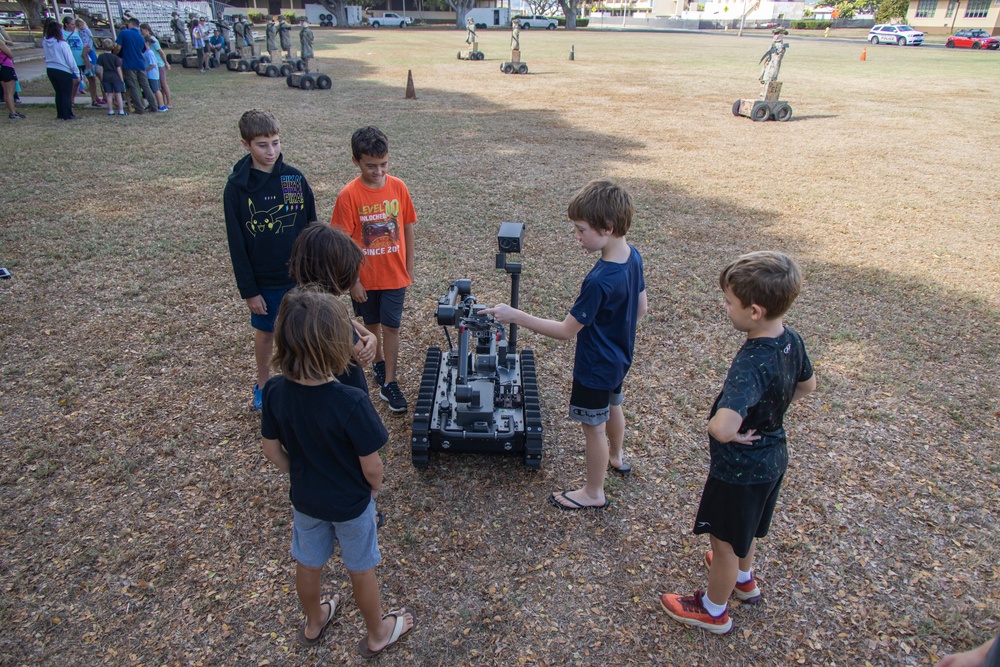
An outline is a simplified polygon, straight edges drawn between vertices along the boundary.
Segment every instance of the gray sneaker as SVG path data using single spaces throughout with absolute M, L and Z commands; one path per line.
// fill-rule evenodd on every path
M 407 411 L 407 404 L 401 390 L 396 382 L 391 382 L 381 387 L 380 392 L 380 397 L 384 400 L 388 402 L 390 411 L 398 413 Z

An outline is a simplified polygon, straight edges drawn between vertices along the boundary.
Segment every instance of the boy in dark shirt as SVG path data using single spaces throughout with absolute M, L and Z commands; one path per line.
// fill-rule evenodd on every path
M 250 153 L 235 164 L 225 187 L 223 202 L 229 250 L 238 288 L 251 313 L 251 325 L 256 330 L 254 348 L 257 367 L 257 382 L 253 391 L 253 410 L 261 410 L 261 389 L 268 379 L 275 318 L 284 294 L 296 284 L 288 272 L 288 264 L 295 238 L 308 223 L 316 221 L 315 203 L 312 191 L 302 173 L 282 161 L 279 124 L 271 113 L 259 110 L 251 110 L 244 113 L 239 122 L 242 146 Z
M 291 290 L 283 300 L 276 324 L 274 364 L 282 373 L 265 384 L 261 428 L 264 456 L 289 476 L 293 514 L 292 555 L 296 562 L 296 590 L 307 619 L 298 632 L 298 643 L 304 646 L 316 646 L 334 617 L 339 595 L 321 602 L 320 587 L 323 569 L 338 542 L 342 559 L 352 581 L 355 600 L 368 630 L 357 649 L 366 659 L 380 653 L 413 629 L 413 616 L 403 608 L 383 615 L 375 567 L 381 560 L 377 539 L 375 502 L 383 481 L 383 465 L 378 452 L 389 436 L 365 391 L 339 383 L 334 376 L 345 373 L 351 361 L 352 330 L 345 306 L 338 298 L 317 288 Z
M 581 423 L 586 445 L 586 481 L 581 489 L 556 491 L 549 496 L 549 502 L 563 510 L 604 509 L 610 504 L 603 491 L 608 465 L 616 472 L 626 476 L 632 469 L 623 459 L 625 424 L 623 409 L 623 381 L 631 365 L 637 324 L 648 309 L 642 261 L 637 250 L 626 241 L 626 234 L 631 226 L 634 209 L 631 198 L 623 188 L 609 181 L 593 181 L 580 190 L 569 203 L 568 212 L 576 240 L 586 252 L 600 252 L 600 258 L 584 279 L 577 300 L 563 321 L 540 319 L 504 304 L 483 311 L 503 323 L 512 323 L 561 341 L 576 337 L 576 347 L 569 417 Z
M 756 252 L 739 257 L 722 271 L 719 281 L 724 297 L 724 308 L 733 326 L 748 337 L 731 365 L 723 388 L 712 407 L 708 426 L 711 464 L 695 523 L 694 534 L 710 533 L 711 549 L 704 559 L 709 568 L 708 589 L 688 596 L 662 594 L 660 601 L 668 615 L 684 624 L 703 628 L 717 634 L 727 634 L 734 627 L 726 609 L 731 593 L 745 603 L 755 603 L 762 597 L 753 575 L 754 538 L 766 537 L 786 467 L 788 455 L 782 417 L 791 403 L 815 390 L 816 380 L 801 337 L 781 320 L 801 289 L 801 278 L 798 266 L 790 257 L 778 252 Z

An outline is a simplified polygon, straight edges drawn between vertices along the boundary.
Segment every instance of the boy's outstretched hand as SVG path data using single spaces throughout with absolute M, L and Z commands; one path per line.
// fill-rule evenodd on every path
M 511 323 L 519 311 L 516 309 L 506 304 L 499 304 L 494 307 L 485 309 L 482 312 L 488 315 L 492 315 L 497 321 L 503 324 L 507 324 Z

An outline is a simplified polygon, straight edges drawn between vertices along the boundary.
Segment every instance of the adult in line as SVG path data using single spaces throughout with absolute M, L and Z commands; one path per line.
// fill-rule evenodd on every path
M 77 118 L 73 113 L 72 102 L 72 92 L 78 81 L 77 77 L 79 72 L 69 46 L 63 38 L 61 25 L 55 19 L 45 23 L 43 45 L 43 50 L 47 75 L 54 89 L 57 114 L 57 119 L 64 120 L 73 120 Z
M 161 93 L 162 93 L 164 104 L 168 109 L 172 108 L 170 93 L 166 78 L 166 71 L 172 69 L 166 59 L 166 55 L 150 24 L 146 23 L 140 23 L 140 32 L 144 38 L 148 37 L 152 38 L 152 50 L 157 62 Z M 146 47 L 150 48 L 148 42 Z
M 115 42 L 120 46 L 118 55 L 122 58 L 122 68 L 126 86 L 133 105 L 135 113 L 156 112 L 156 98 L 149 84 L 146 74 L 146 65 L 144 53 L 146 49 L 145 39 L 139 29 L 140 21 L 132 16 L 127 22 L 127 28 L 119 32 Z M 143 96 L 148 101 L 148 105 L 144 105 Z
M 5 41 L 0 40 L 0 84 L 2 88 L 4 96 L 4 102 L 9 112 L 9 117 L 11 120 L 24 119 L 25 116 L 16 111 L 15 104 L 15 88 L 16 74 L 13 59 L 13 52 Z
M 254 42 L 253 28 L 253 24 L 247 21 L 245 17 L 241 15 L 240 17 L 240 21 L 243 25 L 244 43 L 248 53 L 248 57 L 252 58 L 257 55 Z
M 83 53 L 84 53 L 84 43 L 82 38 L 76 30 L 74 19 L 70 16 L 65 16 L 62 22 L 62 37 L 69 47 L 73 56 L 78 71 L 77 76 L 78 81 L 82 81 L 85 64 Z M 71 94 L 71 105 L 75 106 L 75 99 L 79 89 L 75 84 Z

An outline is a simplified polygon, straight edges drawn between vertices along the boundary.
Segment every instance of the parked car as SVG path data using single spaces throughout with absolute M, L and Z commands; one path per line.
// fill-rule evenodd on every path
M 534 16 L 519 16 L 513 19 L 517 21 L 522 29 L 532 29 L 530 28 L 555 30 L 559 22 L 555 19 L 539 15 Z
M 21 12 L 4 12 L 0 14 L 0 26 L 9 27 L 20 26 L 25 24 L 24 14 Z
M 381 25 L 394 26 L 398 25 L 398 27 L 403 28 L 413 23 L 412 17 L 404 16 L 398 14 L 394 12 L 385 12 L 379 17 L 373 17 L 368 20 L 369 24 L 374 28 L 379 28 Z
M 921 45 L 924 39 L 924 33 L 916 30 L 907 25 L 880 24 L 874 26 L 869 32 L 869 40 L 872 44 L 887 43 L 897 44 L 901 46 L 912 45 Z
M 945 46 L 949 48 L 956 48 L 988 49 L 995 50 L 1000 49 L 1000 39 L 993 37 L 986 31 L 982 29 L 966 29 L 958 31 L 947 39 Z

